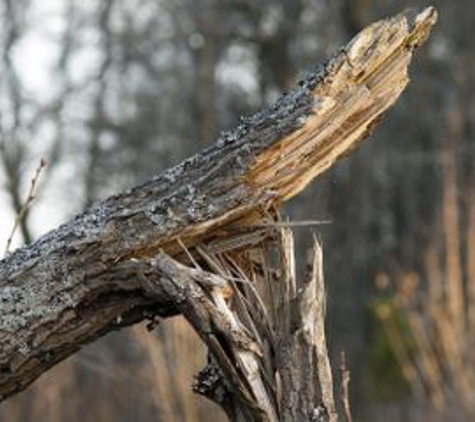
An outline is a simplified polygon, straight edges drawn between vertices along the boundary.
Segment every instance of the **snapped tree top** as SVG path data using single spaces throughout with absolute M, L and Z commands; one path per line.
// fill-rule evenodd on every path
M 377 22 L 361 32 L 325 65 L 307 76 L 296 90 L 285 95 L 264 111 L 243 119 L 235 130 L 223 134 L 214 145 L 138 187 L 104 200 L 32 244 L 16 251 L 0 262 L 0 397 L 4 398 L 25 388 L 47 369 L 76 351 L 83 345 L 110 331 L 156 315 L 167 316 L 177 314 L 179 308 L 164 290 L 161 294 L 155 289 L 153 298 L 146 294 L 142 281 L 144 277 L 159 277 L 150 259 L 160 252 L 175 256 L 181 252 L 182 241 L 189 248 L 202 243 L 225 242 L 232 246 L 234 236 L 250 231 L 268 215 L 268 210 L 291 198 L 365 138 L 383 113 L 395 102 L 408 83 L 407 69 L 415 48 L 425 41 L 436 19 L 435 9 L 428 8 L 420 13 L 407 11 L 393 18 Z

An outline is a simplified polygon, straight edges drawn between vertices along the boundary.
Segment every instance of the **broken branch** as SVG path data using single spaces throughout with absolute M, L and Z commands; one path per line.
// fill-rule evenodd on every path
M 35 379 L 53 365 L 73 353 L 83 345 L 110 331 L 158 314 L 166 316 L 183 311 L 173 297 L 161 290 L 150 298 L 144 289 L 143 276 L 155 277 L 149 258 L 161 252 L 181 258 L 182 242 L 189 248 L 215 241 L 225 242 L 232 237 L 252 232 L 254 225 L 262 223 L 270 210 L 295 195 L 365 138 L 385 111 L 396 101 L 408 82 L 407 69 L 415 48 L 426 39 L 436 19 L 435 9 L 429 8 L 418 14 L 410 11 L 367 27 L 324 66 L 304 79 L 299 88 L 283 97 L 267 109 L 241 121 L 237 129 L 223 134 L 214 145 L 142 185 L 99 203 L 29 246 L 19 249 L 0 262 L 0 399 L 24 389 Z M 158 278 L 154 284 L 156 290 L 161 283 Z

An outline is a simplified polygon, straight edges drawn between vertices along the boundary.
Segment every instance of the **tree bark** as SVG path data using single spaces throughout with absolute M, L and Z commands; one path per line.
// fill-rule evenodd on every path
M 264 111 L 243 119 L 235 130 L 223 134 L 215 144 L 142 185 L 104 200 L 27 247 L 19 249 L 0 262 L 0 394 L 1 400 L 22 390 L 50 367 L 73 353 L 83 345 L 110 331 L 157 315 L 170 316 L 184 311 L 179 298 L 188 298 L 186 289 L 177 296 L 165 288 L 167 278 L 157 270 L 157 254 L 165 253 L 183 261 L 183 247 L 190 249 L 198 245 L 233 245 L 233 239 L 252 239 L 260 222 L 264 221 L 270 210 L 297 194 L 312 180 L 330 167 L 368 135 L 381 115 L 396 101 L 408 82 L 407 69 L 415 48 L 426 39 L 436 18 L 435 9 L 429 8 L 419 14 L 407 11 L 391 19 L 381 21 L 365 29 L 325 65 L 305 78 L 296 90 L 285 95 Z

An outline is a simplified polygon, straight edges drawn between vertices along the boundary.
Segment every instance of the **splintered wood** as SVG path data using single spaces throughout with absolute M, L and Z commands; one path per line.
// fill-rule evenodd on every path
M 192 251 L 188 251 L 192 262 L 200 261 L 206 269 L 185 266 L 167 255 L 160 254 L 152 260 L 160 279 L 144 279 L 144 288 L 149 294 L 164 293 L 172 300 L 208 346 L 210 365 L 199 375 L 194 389 L 221 405 L 233 422 L 249 421 L 288 422 L 315 420 L 335 422 L 337 417 L 333 394 L 333 383 L 324 330 L 324 291 L 321 247 L 316 238 L 308 260 L 309 271 L 301 282 L 297 281 L 293 233 L 285 227 L 271 231 L 261 243 L 240 251 L 211 253 L 204 244 L 197 251 L 196 257 L 191 258 Z
M 435 9 L 427 8 L 412 21 L 404 13 L 393 18 L 375 23 L 362 31 L 327 65 L 326 72 L 312 93 L 313 99 L 312 114 L 302 119 L 300 128 L 258 156 L 248 175 L 249 182 L 258 187 L 264 187 L 278 193 L 279 199 L 286 200 L 298 193 L 312 180 L 330 167 L 339 158 L 353 149 L 360 141 L 366 137 L 378 119 L 389 107 L 393 105 L 408 83 L 407 68 L 412 57 L 414 48 L 424 41 L 436 19 Z

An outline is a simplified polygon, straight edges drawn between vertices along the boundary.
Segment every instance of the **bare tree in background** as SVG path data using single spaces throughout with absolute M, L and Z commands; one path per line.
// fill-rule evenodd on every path
M 19 76 L 12 62 L 12 54 L 24 31 L 25 19 L 24 11 L 28 6 L 29 1 L 4 1 L 3 6 L 3 13 L 2 39 L 1 70 L 3 77 L 1 82 L 2 105 L 0 127 L 0 156 L 5 178 L 4 186 L 11 201 L 11 205 L 15 214 L 19 214 L 22 208 L 22 192 L 27 151 L 26 142 L 31 133 L 25 132 L 27 124 L 32 123 L 31 116 L 26 115 L 28 106 Z M 20 232 L 24 243 L 31 243 L 32 237 L 28 222 L 28 212 L 19 222 Z

